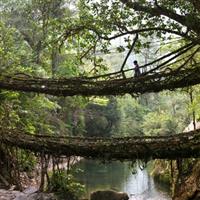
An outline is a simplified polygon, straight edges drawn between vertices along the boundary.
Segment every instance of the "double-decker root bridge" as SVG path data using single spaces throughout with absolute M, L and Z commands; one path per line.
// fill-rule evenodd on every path
M 200 157 L 200 130 L 192 131 L 187 133 L 183 133 L 175 135 L 161 136 L 152 137 L 144 136 L 138 137 L 110 138 L 100 138 L 92 137 L 88 138 L 80 137 L 61 137 L 57 136 L 35 135 L 31 135 L 10 130 L 11 131 L 1 131 L 0 138 L 0 143 L 5 144 L 12 147 L 17 147 L 35 152 L 39 152 L 52 155 L 79 156 L 89 158 L 93 158 L 109 160 L 123 160 L 146 159 L 144 160 L 153 159 L 165 159 L 188 158 L 195 158 Z
M 200 157 L 200 130 L 174 135 L 150 137 L 144 136 L 140 137 L 110 138 L 96 138 L 48 136 L 42 135 L 33 135 L 27 134 L 13 130 L 0 130 L 0 143 L 13 147 L 17 147 L 35 152 L 41 152 L 46 154 L 50 154 L 72 156 L 79 156 L 91 158 L 100 158 L 109 160 L 114 159 L 122 160 L 145 159 L 165 159 L 188 158 L 193 158 Z M 94 77 L 80 77 L 60 79 L 44 78 L 31 77 L 26 75 L 22 76 L 15 75 L 13 76 L 0 76 L 0 89 L 5 89 L 14 91 L 33 92 L 48 94 L 58 96 L 72 96 L 76 95 L 89 96 L 95 95 L 99 96 L 110 95 L 122 95 L 127 93 L 132 94 L 141 94 L 149 92 L 158 92 L 164 90 L 173 90 L 198 84 L 200 83 L 200 68 L 198 63 L 197 63 L 189 68 L 183 66 L 175 69 L 166 68 L 158 72 L 154 69 L 153 73 L 145 73 L 138 77 L 125 78 L 124 72 L 111 73 L 106 75 L 102 75 Z

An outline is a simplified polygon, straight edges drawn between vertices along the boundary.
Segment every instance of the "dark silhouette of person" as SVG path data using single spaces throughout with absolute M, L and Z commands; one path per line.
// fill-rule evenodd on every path
M 134 70 L 135 72 L 134 77 L 137 77 L 141 75 L 140 69 L 138 63 L 136 59 L 133 63 L 134 63 Z

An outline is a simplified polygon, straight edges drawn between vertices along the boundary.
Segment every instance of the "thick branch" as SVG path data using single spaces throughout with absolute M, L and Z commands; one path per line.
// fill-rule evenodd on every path
M 141 4 L 137 2 L 133 2 L 129 0 L 120 0 L 121 2 L 130 8 L 136 11 L 147 13 L 151 15 L 152 16 L 160 16 L 162 15 L 168 17 L 168 18 L 173 20 L 180 24 L 193 30 L 197 33 L 199 33 L 199 24 L 196 24 L 196 26 L 192 25 L 194 24 L 189 23 L 189 20 L 187 20 L 187 16 L 180 15 L 176 13 L 171 11 L 171 10 L 165 8 L 157 5 L 155 7 L 147 6 Z M 197 21 L 199 20 L 194 17 L 196 16 L 193 16 L 195 20 L 193 21 Z

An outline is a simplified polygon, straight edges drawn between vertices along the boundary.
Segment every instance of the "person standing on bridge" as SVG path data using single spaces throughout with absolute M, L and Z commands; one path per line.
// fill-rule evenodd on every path
M 135 72 L 134 77 L 137 77 L 141 75 L 140 69 L 138 63 L 136 59 L 133 63 L 134 63 L 134 70 Z

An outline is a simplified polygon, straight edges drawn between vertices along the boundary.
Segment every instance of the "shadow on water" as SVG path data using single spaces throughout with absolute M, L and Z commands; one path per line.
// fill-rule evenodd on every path
M 80 168 L 81 171 L 75 175 L 79 181 L 86 186 L 86 198 L 89 198 L 89 194 L 94 191 L 99 190 L 111 189 L 113 190 L 127 192 L 131 200 L 171 200 L 168 190 L 167 186 L 164 186 L 158 183 L 155 184 L 154 180 L 148 173 L 146 169 L 142 170 L 137 166 L 134 170 L 133 174 L 133 168 L 130 167 L 130 163 L 126 162 L 122 163 L 117 161 L 104 164 L 100 162 L 92 160 L 83 160 L 77 164 L 76 164 L 75 168 Z

